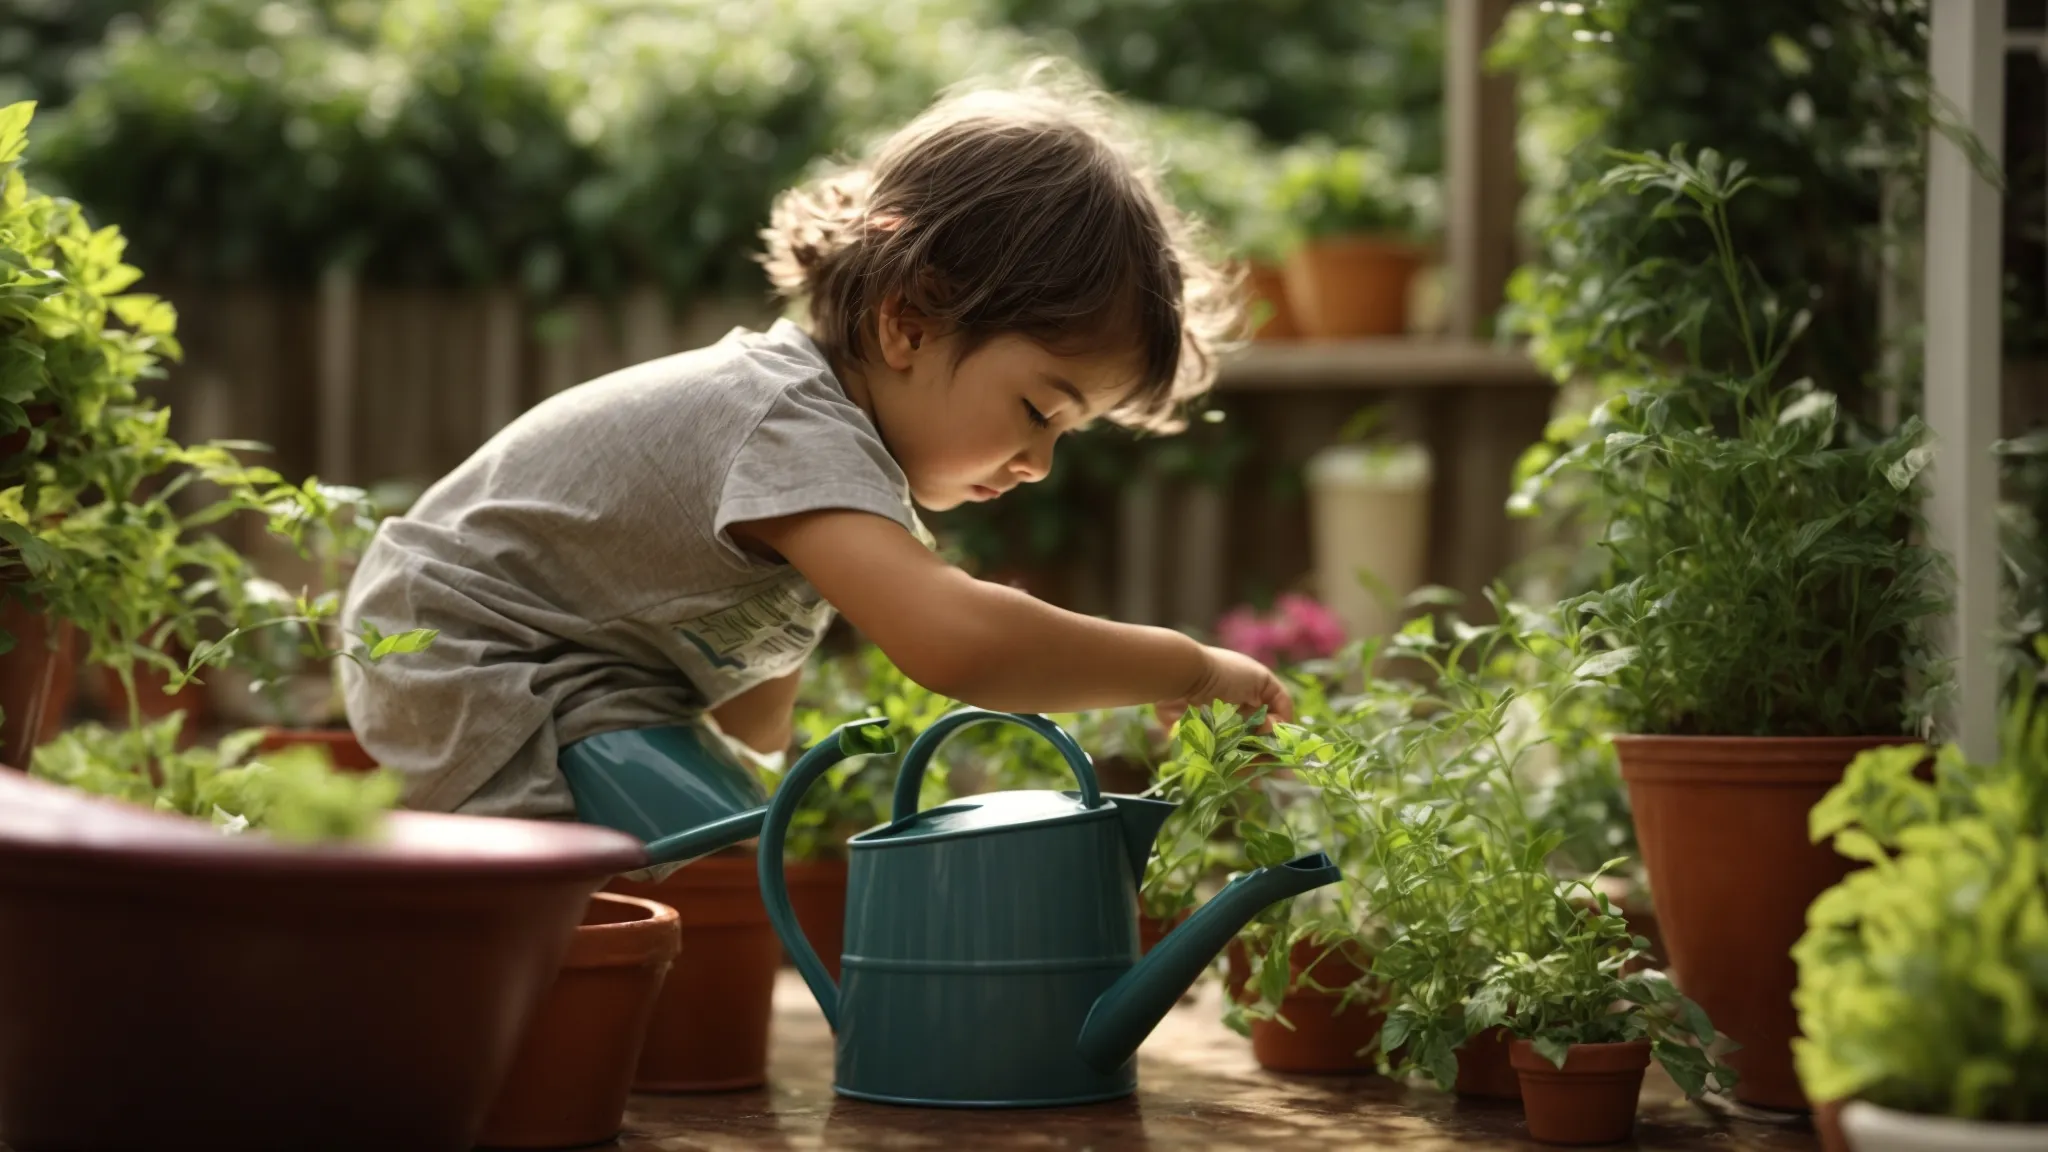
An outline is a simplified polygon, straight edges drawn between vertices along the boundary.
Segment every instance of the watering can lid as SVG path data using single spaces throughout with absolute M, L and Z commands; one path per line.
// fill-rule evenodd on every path
M 1106 801 L 1094 808 L 1084 806 L 1077 791 L 1027 790 L 977 794 L 916 813 L 906 818 L 857 836 L 859 842 L 899 843 L 910 839 L 925 840 L 978 834 L 1026 825 L 1042 825 L 1113 816 L 1116 807 Z

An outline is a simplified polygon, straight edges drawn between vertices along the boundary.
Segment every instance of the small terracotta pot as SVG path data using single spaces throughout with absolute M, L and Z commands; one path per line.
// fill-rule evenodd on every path
M 1142 760 L 1127 756 L 1113 756 L 1096 760 L 1094 766 L 1102 792 L 1126 795 L 1134 795 L 1142 793 L 1153 784 L 1151 769 Z
M 1794 1112 L 1810 1107 L 1793 1067 L 1790 1045 L 1798 1030 L 1792 995 L 1798 976 L 1790 951 L 1805 929 L 1807 905 L 1848 873 L 1852 862 L 1808 837 L 1808 812 L 1843 775 L 1849 761 L 1866 749 L 1911 742 L 1903 738 L 1615 737 L 1672 978 L 1726 1035 L 1743 1046 L 1727 1058 L 1740 1077 L 1733 1094 L 1745 1104 Z
M 1168 920 L 1140 914 L 1138 921 L 1138 931 L 1140 955 L 1147 954 L 1169 933 L 1187 920 L 1192 912 L 1184 910 Z
M 1651 1057 L 1651 1044 L 1646 1040 L 1623 1043 L 1572 1045 L 1562 1070 L 1536 1052 L 1527 1041 L 1514 1041 L 1510 1059 L 1519 1076 L 1530 1138 L 1543 1143 L 1565 1145 L 1615 1144 L 1628 1140 L 1633 1130 L 1643 1079 Z
M 187 715 L 180 742 L 190 743 L 196 740 L 200 728 L 211 719 L 211 700 L 201 684 L 189 684 L 177 693 L 168 692 L 169 675 L 156 667 L 139 663 L 133 668 L 136 702 L 144 722 L 158 720 L 181 710 Z M 98 679 L 100 696 L 111 723 L 124 726 L 128 718 L 128 701 L 119 674 L 105 665 L 92 668 Z M 182 662 L 185 653 L 173 647 L 166 654 Z
M 79 644 L 74 626 L 67 621 L 56 621 L 10 595 L 0 606 L 0 628 L 14 637 L 14 647 L 0 656 L 0 735 L 0 763 L 25 767 L 31 763 L 34 749 L 61 730 L 74 697 Z
M 1251 1021 L 1253 1055 L 1260 1065 L 1270 1071 L 1311 1074 L 1356 1074 L 1376 1071 L 1377 1059 L 1374 1048 L 1385 1014 L 1374 1000 L 1355 998 L 1345 1004 L 1342 989 L 1366 975 L 1366 964 L 1339 951 L 1324 955 L 1325 946 L 1297 943 L 1290 958 L 1296 986 L 1283 1000 L 1279 1009 L 1292 1028 L 1276 1020 L 1260 1019 Z M 1302 983 L 1305 974 L 1321 985 L 1338 991 L 1324 992 Z
M 260 750 L 274 752 L 301 745 L 317 745 L 325 748 L 335 768 L 340 771 L 370 772 L 380 767 L 375 759 L 368 754 L 352 731 L 346 727 L 312 729 L 269 727 L 264 729 Z
M 785 861 L 786 883 L 792 907 L 802 931 L 836 982 L 840 976 L 840 962 L 843 951 L 848 864 L 844 858 L 804 861 Z
M 476 1143 L 493 1148 L 567 1148 L 612 1140 L 621 1129 L 634 1072 L 661 985 L 679 949 L 678 917 L 672 908 L 651 901 L 607 893 L 594 894 L 551 988 L 529 1027 Z
M 1285 264 L 1286 293 L 1302 335 L 1316 340 L 1399 335 L 1407 332 L 1410 284 L 1424 263 L 1424 250 L 1412 244 L 1370 236 L 1317 238 L 1294 251 Z
M 1522 1099 L 1521 1079 L 1511 1062 L 1512 1035 L 1504 1028 L 1497 1027 L 1467 1039 L 1457 1050 L 1457 1076 L 1454 1089 L 1458 1095 L 1471 1098 L 1512 1100 Z
M 255 835 L 223 836 L 208 823 L 91 796 L 10 772 L 0 772 L 0 1054 L 0 1141 L 13 1148 L 126 1148 L 320 1152 L 370 1148 L 462 1152 L 471 1147 L 529 1020 L 552 982 L 591 893 L 608 877 L 645 859 L 633 838 L 587 825 L 395 812 L 377 842 L 298 846 Z
M 1279 266 L 1263 261 L 1250 261 L 1246 267 L 1245 291 L 1248 307 L 1262 302 L 1272 308 L 1271 314 L 1253 331 L 1253 339 L 1260 341 L 1286 341 L 1298 339 L 1301 334 L 1288 293 L 1284 270 Z
M 1850 1146 L 1841 1128 L 1840 1113 L 1846 1101 L 1838 1099 L 1817 1104 L 1811 1117 L 1823 1152 L 1850 1152 Z
M 691 862 L 655 885 L 615 878 L 607 890 L 658 901 L 677 910 L 682 948 L 664 983 L 633 1080 L 635 1091 L 694 1092 L 753 1089 L 765 1083 L 774 989 L 782 951 L 759 894 L 755 857 L 750 851 L 734 849 Z

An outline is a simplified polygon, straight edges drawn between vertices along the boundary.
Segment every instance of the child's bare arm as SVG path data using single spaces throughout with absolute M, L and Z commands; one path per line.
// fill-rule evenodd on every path
M 769 755 L 787 751 L 793 737 L 793 711 L 803 672 L 801 668 L 784 676 L 762 683 L 710 710 L 723 732 L 758 752 Z
M 1153 703 L 1171 720 L 1184 708 L 1221 699 L 1245 709 L 1269 706 L 1280 719 L 1291 717 L 1291 703 L 1276 677 L 1249 657 L 1209 647 L 1170 629 L 1113 623 L 1060 609 L 1011 588 L 976 579 L 932 554 L 898 524 L 862 511 L 824 511 L 734 525 L 732 531 L 771 549 L 801 571 L 850 622 L 879 646 L 904 673 L 925 687 L 971 704 L 1004 711 L 1052 712 Z

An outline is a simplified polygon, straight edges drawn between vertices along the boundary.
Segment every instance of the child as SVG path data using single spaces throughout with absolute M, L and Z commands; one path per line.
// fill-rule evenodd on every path
M 1186 228 L 1142 166 L 1112 139 L 1099 99 L 1037 85 L 951 95 L 888 140 L 869 163 L 783 195 L 773 210 L 764 264 L 781 295 L 808 304 L 808 322 L 732 333 L 715 345 L 638 365 L 560 393 L 520 416 L 375 536 L 349 588 L 344 625 L 439 629 L 428 652 L 366 668 L 342 662 L 350 722 L 370 755 L 407 776 L 405 803 L 415 808 L 543 819 L 575 814 L 557 757 L 575 742 L 642 728 L 697 722 L 770 756 L 785 749 L 800 672 L 836 610 L 921 685 L 974 706 L 1038 713 L 1156 703 L 1166 717 L 1215 700 L 1288 718 L 1290 697 L 1265 666 L 1170 630 L 1099 621 L 972 577 L 938 558 L 916 512 L 993 499 L 1049 473 L 1057 439 L 1098 419 L 1170 429 L 1176 407 L 1212 383 L 1214 348 L 1239 317 L 1232 285 L 1191 250 Z

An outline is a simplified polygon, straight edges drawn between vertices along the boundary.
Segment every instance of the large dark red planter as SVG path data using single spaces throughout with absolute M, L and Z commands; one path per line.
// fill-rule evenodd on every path
M 0 772 L 0 1140 L 13 1149 L 304 1150 L 410 1149 L 461 1152 L 471 1147 L 533 1011 L 552 983 L 591 893 L 616 871 L 640 866 L 644 850 L 628 836 L 583 825 L 395 812 L 380 843 L 305 847 L 219 833 L 206 823 L 93 797 L 15 773 Z
M 1789 951 L 1804 931 L 1807 905 L 1846 875 L 1852 863 L 1809 836 L 1809 813 L 1862 750 L 1909 742 L 1900 738 L 1619 737 L 1615 738 L 1672 978 L 1740 1048 L 1727 1058 L 1740 1077 L 1733 1094 L 1748 1105 L 1795 1111 L 1810 1107 L 1793 1067 L 1790 1044 L 1798 1029 L 1792 994 L 1798 975 Z
M 749 850 L 733 849 L 689 863 L 656 885 L 622 879 L 610 883 L 609 890 L 660 902 L 676 909 L 681 927 L 681 951 L 667 976 L 641 1055 L 634 1083 L 635 1091 L 702 1092 L 750 1089 L 765 1084 L 774 987 L 781 958 L 781 945 L 769 921 L 759 891 L 755 856 Z

